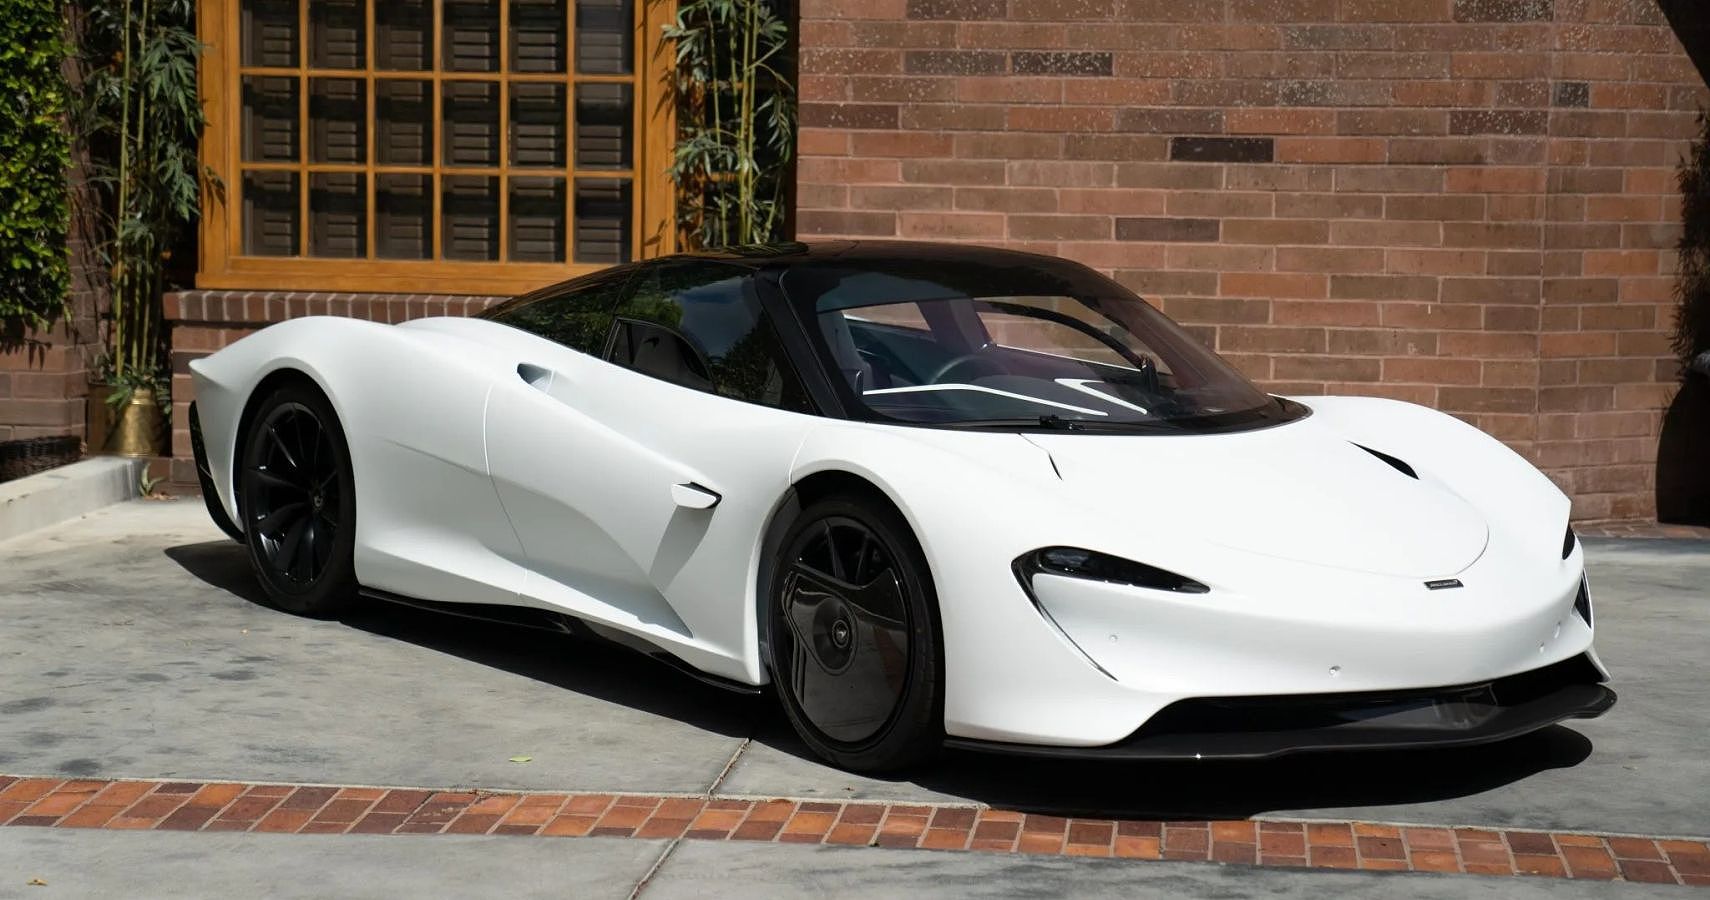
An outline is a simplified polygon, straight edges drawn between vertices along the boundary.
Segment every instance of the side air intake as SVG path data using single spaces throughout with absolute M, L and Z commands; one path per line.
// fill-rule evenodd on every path
M 1400 459 L 1369 447 L 1355 443 L 1354 445 L 1376 457 L 1409 478 L 1418 479 L 1418 474 L 1411 465 Z

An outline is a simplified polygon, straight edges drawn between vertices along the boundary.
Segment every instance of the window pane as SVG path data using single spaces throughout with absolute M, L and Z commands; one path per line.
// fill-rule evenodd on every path
M 566 220 L 567 206 L 567 180 L 560 177 L 513 177 L 510 182 L 509 216 L 509 259 L 516 261 L 557 263 L 565 261 L 567 238 Z
M 243 80 L 243 99 L 244 115 L 242 156 L 245 161 L 298 161 L 299 103 L 298 99 L 299 81 L 291 77 L 246 76 Z
M 444 143 L 444 163 L 457 166 L 496 166 L 499 162 L 499 91 L 497 82 L 462 82 L 448 81 L 441 84 L 444 94 L 442 131 Z
M 456 72 L 494 72 L 498 70 L 499 54 L 499 17 L 496 5 L 482 0 L 444 0 L 444 39 L 442 69 Z
M 314 173 L 310 181 L 310 255 L 318 257 L 345 258 L 366 257 L 366 209 L 367 201 L 365 176 L 359 173 Z
M 400 71 L 425 71 L 432 68 L 433 38 L 432 6 L 430 0 L 374 0 L 376 23 L 376 53 L 375 64 L 377 69 Z
M 377 114 L 376 153 L 379 163 L 385 165 L 430 165 L 432 160 L 432 129 L 431 84 L 425 81 L 385 79 L 375 82 Z
M 510 121 L 511 133 L 511 163 L 517 166 L 540 166 L 563 168 L 566 160 L 566 89 L 562 84 L 512 83 L 510 87 L 511 101 Z
M 658 265 L 639 274 L 635 293 L 617 309 L 618 318 L 653 324 L 658 340 L 623 343 L 625 338 L 634 336 L 634 329 L 619 334 L 612 361 L 667 380 L 750 402 L 794 410 L 808 409 L 805 393 L 751 287 L 751 273 L 739 268 L 710 261 Z M 682 335 L 679 346 L 672 346 L 665 336 Z
M 295 67 L 298 63 L 298 18 L 295 0 L 243 0 L 241 11 L 241 59 L 244 66 Z
M 362 69 L 366 67 L 365 31 L 366 26 L 363 0 L 311 0 L 309 9 L 311 40 L 311 66 L 318 68 L 349 69 Z
M 376 255 L 381 258 L 423 260 L 432 258 L 433 249 L 431 176 L 407 174 L 379 174 L 376 183 Z
M 629 280 L 629 272 L 613 274 L 608 272 L 536 294 L 514 299 L 488 310 L 482 317 L 538 335 L 584 353 L 599 354 L 604 350 L 611 320 L 611 311 L 620 299 Z
M 628 84 L 586 83 L 576 87 L 576 126 L 575 147 L 577 168 L 628 168 L 631 160 L 632 90 Z
M 444 234 L 443 256 L 448 259 L 489 261 L 498 259 L 499 231 L 498 206 L 499 202 L 497 177 L 451 176 L 444 179 L 441 198 Z
M 297 172 L 247 172 L 243 177 L 242 196 L 243 228 L 243 251 L 245 255 L 268 256 L 294 256 L 298 254 L 299 184 Z
M 630 261 L 631 256 L 631 220 L 632 211 L 630 182 L 626 179 L 580 179 L 576 182 L 575 209 L 575 261 L 579 263 L 613 264 Z
M 510 70 L 518 72 L 560 73 L 566 71 L 566 37 L 567 9 L 565 0 L 512 0 L 510 14 L 511 36 Z
M 633 68 L 633 39 L 634 17 L 632 0 L 576 0 L 576 51 L 577 71 L 592 74 L 628 74 Z
M 362 163 L 366 154 L 366 82 L 352 79 L 318 79 L 311 79 L 310 112 L 310 145 L 311 161 L 318 163 Z

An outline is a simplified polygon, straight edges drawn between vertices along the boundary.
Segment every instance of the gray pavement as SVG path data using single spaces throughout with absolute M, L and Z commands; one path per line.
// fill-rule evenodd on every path
M 625 899 L 637 891 L 644 900 L 704 900 L 709 897 L 946 898 L 1028 897 L 1121 898 L 1272 898 L 1276 900 L 1404 897 L 1431 900 L 1494 896 L 1514 900 L 1690 897 L 1679 887 L 1541 879 L 1311 871 L 1228 866 L 744 843 L 681 842 L 650 877 L 645 876 L 667 847 L 665 842 L 607 838 L 557 839 L 445 836 L 429 837 L 199 834 L 10 828 L 0 831 L 0 900 L 50 900 L 54 898 L 322 898 L 459 897 Z
M 1622 700 L 1608 716 L 1482 749 L 1294 759 L 1261 764 L 1150 765 L 1069 763 L 956 754 L 898 781 L 857 777 L 818 764 L 795 739 L 770 698 L 727 695 L 619 648 L 383 605 L 335 622 L 300 619 L 261 606 L 241 547 L 223 539 L 194 501 L 124 503 L 0 547 L 0 771 L 31 775 L 220 779 L 409 786 L 701 793 L 728 769 L 720 794 L 976 801 L 1020 809 L 1105 816 L 1285 816 L 1710 836 L 1710 692 L 1704 691 L 1710 631 L 1710 547 L 1688 542 L 1589 542 L 1601 651 Z M 1025 875 L 1051 881 L 1053 867 L 1080 863 L 910 854 L 898 879 L 929 865 L 947 874 L 1003 866 L 1024 894 Z M 735 845 L 715 848 L 724 862 L 697 875 L 713 888 L 750 867 L 790 878 L 791 866 Z M 20 837 L 10 828 L 0 839 L 0 860 L 21 842 L 114 842 L 117 854 L 133 836 L 89 833 Z M 555 854 L 571 867 L 577 842 L 521 841 L 522 846 L 453 856 Z M 1167 891 L 1169 865 L 1110 875 L 1110 886 Z M 406 838 L 384 838 L 376 859 L 438 854 Z M 715 849 L 689 842 L 673 854 L 665 875 Z M 1218 893 L 1271 892 L 1245 882 L 1195 882 Z M 889 854 L 846 863 L 891 872 Z M 809 868 L 842 865 L 840 851 L 826 850 Z M 1289 896 L 1289 878 L 1334 878 L 1282 872 L 1274 889 Z M 1076 868 L 1095 890 L 1103 868 Z M 1190 879 L 1234 878 L 1200 866 Z M 1595 887 L 1551 883 L 1550 891 L 1594 891 Z M 771 848 L 791 860 L 798 848 Z

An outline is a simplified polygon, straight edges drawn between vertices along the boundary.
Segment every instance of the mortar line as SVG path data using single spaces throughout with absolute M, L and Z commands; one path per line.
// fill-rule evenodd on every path
M 629 895 L 628 900 L 637 900 L 684 839 L 681 835 L 670 841 L 659 856 L 638 881 Z M 721 770 L 702 794 L 702 798 L 710 801 L 751 743 L 753 738 L 749 736 L 743 739 Z

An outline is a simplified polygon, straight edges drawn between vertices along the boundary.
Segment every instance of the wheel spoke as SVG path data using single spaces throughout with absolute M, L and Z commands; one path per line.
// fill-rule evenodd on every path
M 823 573 L 811 567 L 798 563 L 791 570 L 793 577 L 797 579 L 797 591 L 806 590 L 838 599 L 855 609 L 863 620 L 888 627 L 904 627 L 901 590 L 893 571 L 887 567 L 863 585 L 857 585 Z
M 311 518 L 305 517 L 293 524 L 280 543 L 272 560 L 275 570 L 292 578 L 302 548 L 303 540 L 312 522 Z
M 306 529 L 306 534 L 303 542 L 304 546 L 299 551 L 299 558 L 293 568 L 293 577 L 303 581 L 312 581 L 319 571 L 318 561 L 321 547 L 320 524 L 318 518 L 310 517 Z M 302 575 L 298 574 L 300 568 Z
M 278 432 L 277 424 L 270 422 L 265 426 L 265 431 L 288 465 L 294 470 L 301 471 L 301 467 L 296 458 L 291 452 Z
M 281 533 L 285 526 L 294 524 L 299 517 L 308 510 L 309 503 L 298 501 L 281 505 L 267 513 L 257 520 L 256 527 L 261 534 L 268 535 L 276 535 Z
M 309 448 L 305 436 L 305 430 L 312 428 L 318 432 L 318 422 L 303 412 L 299 411 L 294 413 L 292 417 L 293 427 L 292 431 L 297 452 L 295 458 L 303 462 L 305 473 L 312 472 L 312 464 L 309 457 Z
M 825 526 L 824 536 L 827 554 L 831 567 L 831 574 L 840 579 L 845 577 L 843 569 L 843 560 L 838 552 L 834 536 L 834 526 L 829 520 Z
M 250 467 L 250 472 L 254 474 L 267 486 L 273 488 L 301 491 L 303 486 L 296 481 L 274 472 L 267 468 L 260 466 Z

